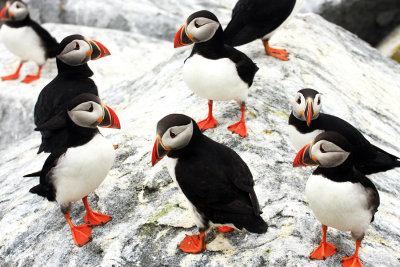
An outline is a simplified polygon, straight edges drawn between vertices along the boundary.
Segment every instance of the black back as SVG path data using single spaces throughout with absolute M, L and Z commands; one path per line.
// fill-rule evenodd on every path
M 39 127 L 49 120 L 56 116 L 63 118 L 67 115 L 66 111 L 68 102 L 77 96 L 83 93 L 90 93 L 98 96 L 98 92 L 97 87 L 92 79 L 88 78 L 94 74 L 86 64 L 73 67 L 68 65 L 57 59 L 58 74 L 49 84 L 44 87 L 38 97 L 34 111 L 34 121 L 36 126 Z M 60 147 L 64 147 L 68 145 L 68 131 L 64 128 L 54 130 L 41 130 L 42 138 L 42 143 L 39 149 L 38 153 L 43 151 L 48 152 L 52 152 L 56 150 Z
M 373 145 L 352 125 L 340 118 L 328 114 L 320 113 L 318 118 L 312 121 L 309 127 L 307 126 L 306 122 L 298 119 L 292 113 L 289 118 L 289 125 L 293 125 L 302 134 L 308 133 L 316 130 L 335 131 L 345 137 L 352 146 L 355 167 L 364 174 L 369 174 L 389 170 L 396 167 L 400 167 L 400 163 L 397 157 Z
M 206 42 L 196 43 L 195 44 L 189 58 L 195 54 L 198 54 L 206 58 L 214 60 L 224 58 L 228 58 L 234 62 L 239 76 L 243 81 L 247 83 L 249 87 L 252 85 L 255 74 L 259 69 L 253 61 L 246 55 L 240 51 L 230 46 L 224 44 L 224 39 L 222 27 L 220 26 L 212 38 Z
M 177 181 L 182 191 L 188 199 L 202 215 L 207 225 L 209 220 L 215 223 L 219 223 L 223 224 L 230 223 L 234 224 L 239 229 L 245 228 L 251 232 L 260 233 L 266 232 L 268 227 L 260 216 L 261 213 L 256 195 L 253 188 L 254 184 L 252 174 L 244 161 L 231 149 L 210 139 L 202 134 L 196 124 L 193 120 L 194 128 L 194 132 L 191 142 L 184 148 L 177 151 L 171 151 L 167 156 L 179 159 L 175 169 Z
M 37 23 L 30 18 L 29 13 L 26 18 L 20 21 L 6 21 L 5 24 L 10 27 L 16 28 L 23 27 L 27 26 L 32 28 L 37 34 L 41 40 L 41 44 L 43 48 L 46 52 L 46 58 L 51 58 L 56 56 L 57 55 L 56 50 L 59 44 L 55 38 L 51 36 L 49 32 L 42 27 Z
M 289 16 L 292 12 L 296 2 L 296 0 L 239 0 L 235 6 L 232 13 L 232 18 L 225 30 L 225 42 L 230 45 L 237 46 L 245 44 L 262 37 L 279 27 Z

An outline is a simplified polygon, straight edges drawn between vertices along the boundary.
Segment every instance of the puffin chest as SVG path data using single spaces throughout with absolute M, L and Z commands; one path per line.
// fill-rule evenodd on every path
M 3 25 L 0 32 L 1 38 L 4 44 L 10 52 L 17 56 L 22 60 L 30 60 L 35 62 L 39 65 L 43 65 L 46 59 L 45 56 L 46 53 L 40 38 L 37 34 L 31 27 L 27 26 L 14 28 L 6 25 Z
M 368 192 L 360 183 L 344 182 L 336 182 L 324 177 L 320 175 L 311 175 L 307 182 L 306 191 L 307 200 L 316 218 L 323 224 L 344 231 L 349 231 L 361 233 L 365 232 L 370 223 L 372 216 L 372 214 L 368 207 Z
M 66 203 L 78 200 L 86 196 L 95 190 L 99 186 L 106 176 L 113 164 L 115 157 L 115 152 L 111 143 L 98 133 L 91 141 L 81 146 L 68 149 L 64 155 L 60 157 L 56 166 L 52 171 L 53 183 L 56 190 L 56 199 L 58 203 Z
M 195 54 L 187 59 L 183 68 L 183 79 L 188 86 L 193 92 L 201 97 L 211 100 L 215 100 L 226 101 L 230 100 L 243 101 L 247 98 L 248 92 L 248 84 L 243 81 L 238 74 L 235 63 L 228 58 L 215 59 L 209 59 L 197 54 Z

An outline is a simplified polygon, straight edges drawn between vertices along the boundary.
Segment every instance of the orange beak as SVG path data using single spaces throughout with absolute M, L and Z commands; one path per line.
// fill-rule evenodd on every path
M 104 45 L 97 41 L 90 39 L 85 40 L 89 42 L 92 49 L 91 58 L 91 60 L 96 60 L 103 57 L 111 55 L 111 54 L 107 48 Z
M 156 140 L 153 147 L 152 154 L 152 166 L 153 166 L 159 162 L 165 155 L 167 155 L 170 149 L 169 147 L 164 148 L 164 147 L 160 139 L 160 137 L 161 136 L 157 135 Z
M 311 99 L 307 100 L 307 102 L 305 110 L 304 115 L 306 119 L 307 126 L 310 126 L 314 111 L 313 107 L 313 103 Z
M 105 128 L 110 128 L 119 129 L 121 128 L 119 119 L 115 112 L 109 107 L 105 105 L 103 107 L 103 119 L 99 118 L 100 122 L 99 120 L 100 124 L 98 126 Z
M 308 144 L 302 148 L 297 154 L 295 158 L 293 163 L 293 167 L 298 167 L 313 166 L 318 165 L 318 161 L 317 160 L 311 153 L 312 144 Z
M 5 5 L 4 7 L 0 12 L 0 20 L 4 21 L 8 20 L 7 19 L 6 13 L 9 6 L 10 5 Z
M 186 24 L 179 29 L 175 36 L 174 41 L 174 48 L 182 47 L 185 46 L 193 44 L 193 40 L 190 38 L 188 36 L 186 32 Z

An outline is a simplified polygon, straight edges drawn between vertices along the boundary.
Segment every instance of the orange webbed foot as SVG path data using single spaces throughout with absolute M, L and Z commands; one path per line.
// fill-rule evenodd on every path
M 2 76 L 1 78 L 3 81 L 8 80 L 14 80 L 19 78 L 19 74 L 10 74 L 12 75 Z
M 211 128 L 215 128 L 218 124 L 217 120 L 212 116 L 211 117 L 207 117 L 207 118 L 201 121 L 197 122 L 197 124 L 201 131 L 204 131 Z
M 321 243 L 310 255 L 310 259 L 313 259 L 324 260 L 328 257 L 335 254 L 338 250 L 337 247 L 327 242 L 321 242 Z
M 271 56 L 284 61 L 288 61 L 289 60 L 288 56 L 288 52 L 286 50 L 282 49 L 275 49 L 271 48 L 270 47 L 269 52 L 266 53 Z
M 234 231 L 234 228 L 227 226 L 219 226 L 221 227 L 217 227 L 218 231 L 222 233 L 226 233 Z
M 87 212 L 84 218 L 85 223 L 86 223 L 89 225 L 103 225 L 110 221 L 112 218 L 108 215 L 98 213 L 94 212 Z
M 343 267 L 363 267 L 362 263 L 361 262 L 358 257 L 359 256 L 354 255 L 349 257 L 344 257 L 340 260 Z
M 119 147 L 119 145 L 113 145 L 114 150 L 118 149 Z
M 28 75 L 21 81 L 24 83 L 30 83 L 40 78 L 40 76 L 34 75 Z
M 91 234 L 92 228 L 90 225 L 78 225 L 80 226 L 75 226 L 71 227 L 72 236 L 74 241 L 76 245 L 80 247 L 92 240 Z
M 248 135 L 247 132 L 247 128 L 245 123 L 246 122 L 242 120 L 238 122 L 229 126 L 228 129 L 229 130 L 233 133 L 235 133 L 241 136 L 242 137 L 246 137 Z
M 201 233 L 198 235 L 194 235 L 186 236 L 179 246 L 179 249 L 183 251 L 183 252 L 196 254 L 201 252 L 205 250 L 206 249 L 205 240 L 205 233 Z

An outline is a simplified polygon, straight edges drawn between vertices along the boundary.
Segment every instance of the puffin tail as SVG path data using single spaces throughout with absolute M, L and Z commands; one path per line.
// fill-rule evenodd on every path
M 266 222 L 259 216 L 257 217 L 253 218 L 253 220 L 251 220 L 251 222 L 245 225 L 244 228 L 250 232 L 260 234 L 267 232 L 268 228 L 268 226 Z
M 54 190 L 53 191 L 50 187 L 40 184 L 38 184 L 30 189 L 29 192 L 46 198 L 50 201 L 55 201 Z
M 42 171 L 41 170 L 33 173 L 32 173 L 24 175 L 23 177 L 40 177 Z

